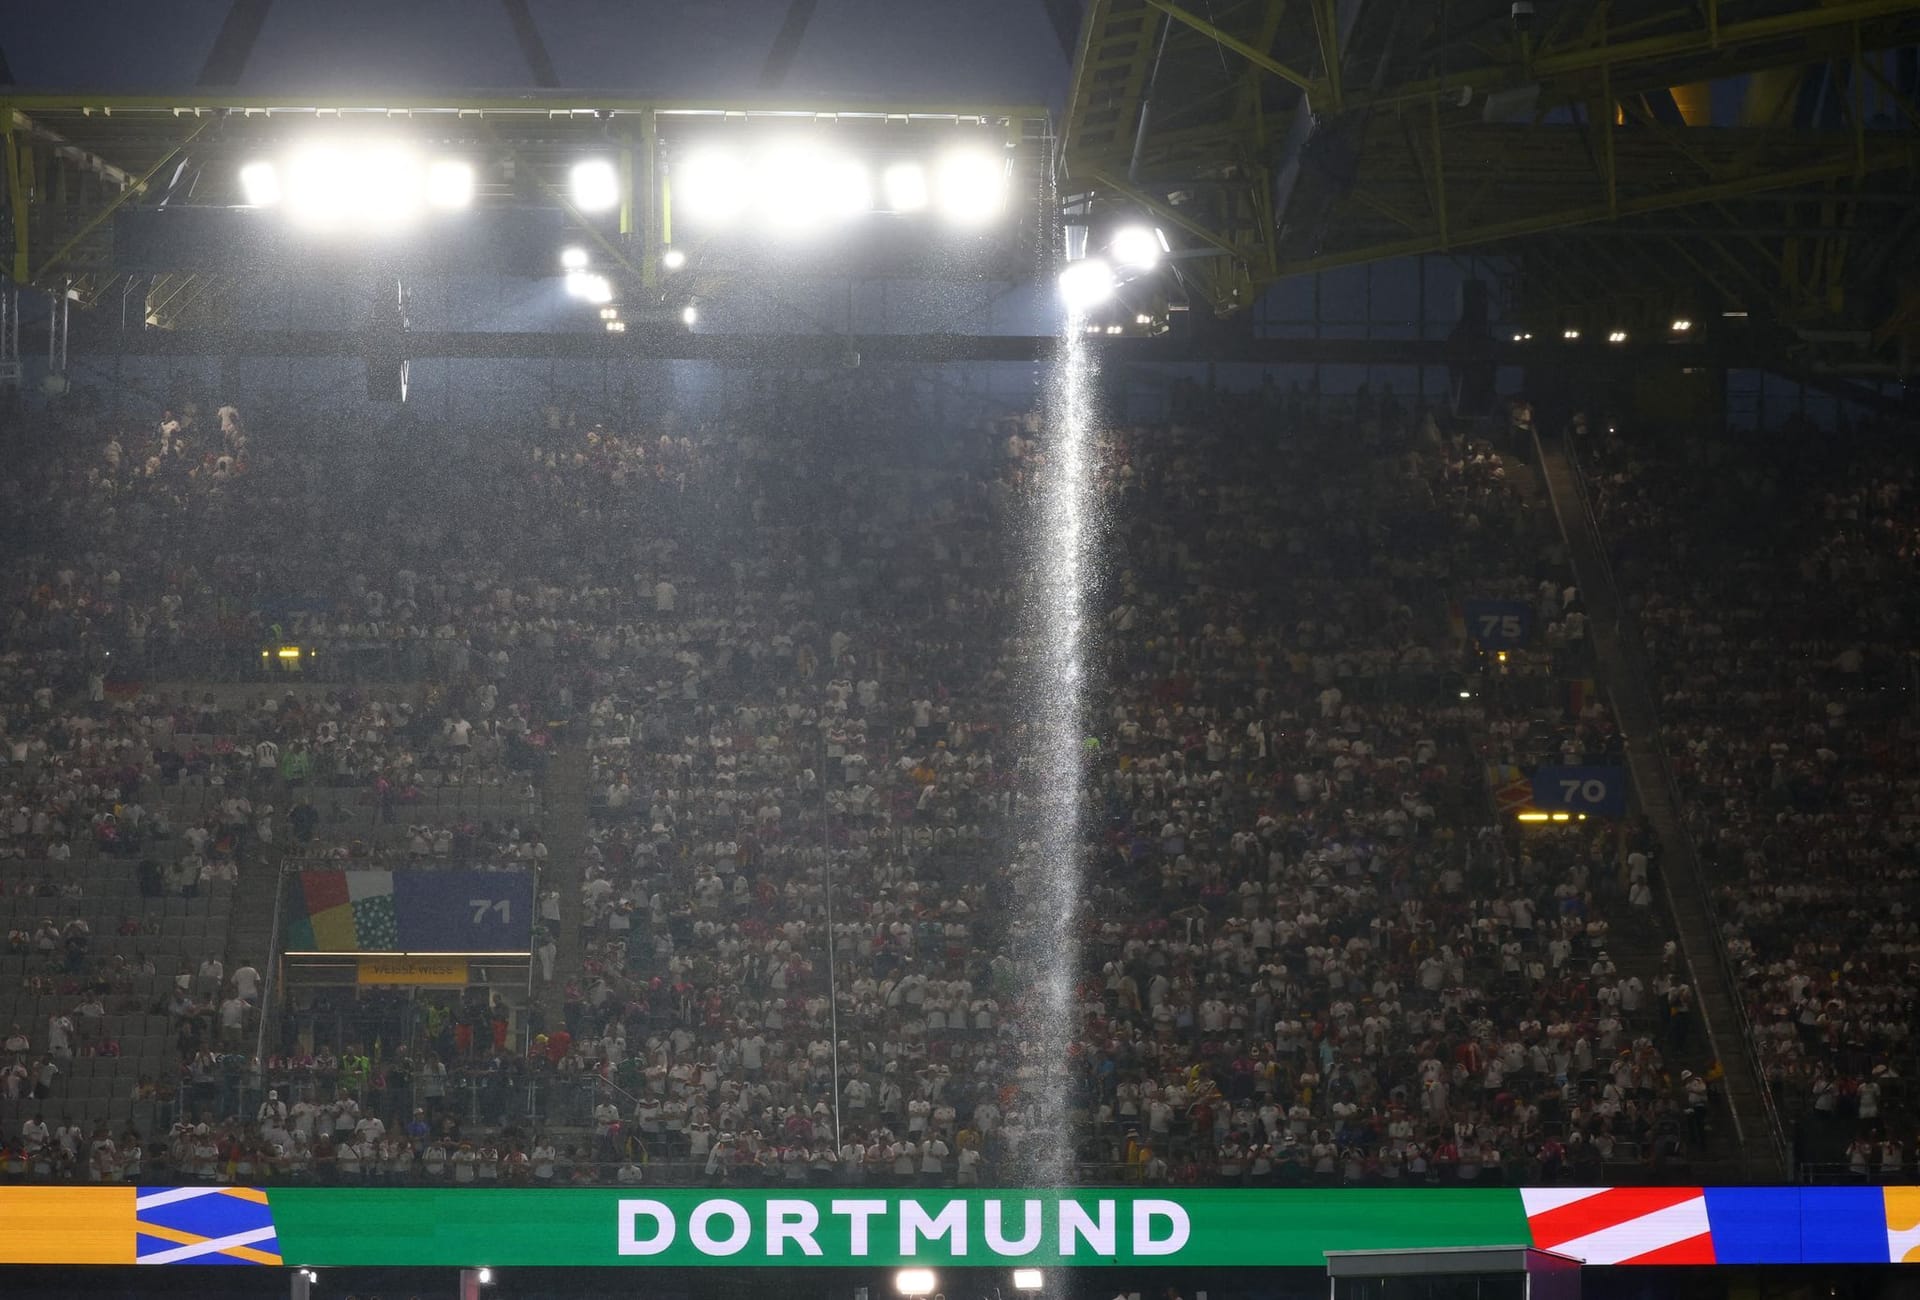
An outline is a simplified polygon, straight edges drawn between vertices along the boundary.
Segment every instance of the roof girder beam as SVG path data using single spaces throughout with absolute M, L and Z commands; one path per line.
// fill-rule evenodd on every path
M 1144 0 L 1148 5 L 1198 32 L 1246 60 L 1305 91 L 1319 92 L 1325 84 L 1304 74 L 1187 10 L 1169 0 Z

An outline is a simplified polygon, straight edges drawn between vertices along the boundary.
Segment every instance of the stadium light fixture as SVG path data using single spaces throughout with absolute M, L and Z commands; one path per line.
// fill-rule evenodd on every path
M 1565 341 L 1578 341 L 1581 336 L 1581 332 L 1575 328 L 1570 328 L 1563 330 L 1562 336 Z
M 1690 332 L 1693 327 L 1693 322 L 1688 318 L 1681 317 L 1673 320 L 1670 327 L 1673 333 L 1680 334 Z
M 584 212 L 595 213 L 610 210 L 619 202 L 619 189 L 617 173 L 612 163 L 604 159 L 588 159 L 574 164 L 569 173 L 570 195 L 575 206 Z
M 683 205 L 686 215 L 697 220 L 719 223 L 733 220 L 746 208 L 752 195 L 748 170 L 738 155 L 727 149 L 711 148 L 692 152 L 674 175 L 674 191 L 676 207 Z
M 279 203 L 283 196 L 278 167 L 270 161 L 261 160 L 248 163 L 241 167 L 238 176 L 244 201 L 247 206 L 259 208 L 270 207 Z
M 584 270 L 589 265 L 589 256 L 585 248 L 577 246 L 570 246 L 562 250 L 560 254 L 560 263 L 563 270 L 570 271 Z
M 457 159 L 436 159 L 428 165 L 425 181 L 425 196 L 429 206 L 444 210 L 464 209 L 471 205 L 475 190 L 475 174 L 471 164 Z
M 1150 271 L 1158 264 L 1162 251 L 1161 241 L 1153 229 L 1145 226 L 1127 226 L 1116 231 L 1109 244 L 1108 253 L 1121 267 L 1140 272 Z
M 957 225 L 983 225 L 998 216 L 1006 200 L 1006 166 L 1004 160 L 986 149 L 968 148 L 950 152 L 940 160 L 936 175 L 937 202 L 942 216 Z
M 605 321 L 605 330 L 610 333 L 622 333 L 626 332 L 626 322 L 615 319 L 610 319 Z
M 1628 335 L 1626 331 L 1617 329 L 1610 332 L 1608 336 L 1608 342 L 1612 344 L 1622 344 L 1627 341 Z
M 866 168 L 855 159 L 829 154 L 808 143 L 793 141 L 771 144 L 759 158 L 754 177 L 755 200 L 760 218 L 775 234 L 807 233 L 830 219 L 854 216 L 872 207 L 872 187 Z
M 349 169 L 352 188 L 352 213 L 363 225 L 375 229 L 390 229 L 411 220 L 425 203 L 424 171 L 416 158 L 398 146 L 379 146 L 350 160 Z
M 925 169 L 919 162 L 897 162 L 887 167 L 882 174 L 882 197 L 887 209 L 897 213 L 909 213 L 924 210 L 929 203 L 929 185 Z
M 298 151 L 290 160 L 286 184 L 286 199 L 290 212 L 297 221 L 310 226 L 330 226 L 345 218 L 355 188 L 349 159 L 341 150 L 330 146 L 318 145 Z
M 414 219 L 426 204 L 425 169 L 415 155 L 399 145 L 382 144 L 367 148 L 347 148 L 322 143 L 298 151 L 288 163 L 284 199 L 295 221 L 315 229 L 349 228 L 377 233 L 396 229 Z
M 571 271 L 564 278 L 564 285 L 569 296 L 597 306 L 611 302 L 612 294 L 611 284 L 605 276 L 584 271 Z
M 1037 1291 L 1044 1288 L 1044 1271 L 1037 1268 L 1019 1268 L 1012 1271 L 1012 1282 L 1014 1289 L 1021 1291 Z
M 681 314 L 681 318 L 684 325 L 690 328 L 694 326 L 698 320 L 697 308 L 690 304 L 684 308 Z
M 610 306 L 600 308 L 599 317 L 604 321 L 612 321 L 618 319 L 618 309 Z
M 1073 262 L 1063 269 L 1058 278 L 1059 292 L 1069 311 L 1078 312 L 1101 304 L 1111 298 L 1117 286 L 1117 279 L 1111 266 L 1103 258 L 1093 257 Z
M 675 248 L 668 248 L 662 255 L 662 265 L 666 270 L 675 271 L 683 268 L 687 260 L 686 255 L 682 250 Z
M 933 1270 L 922 1268 L 905 1268 L 897 1271 L 894 1280 L 896 1294 L 911 1297 L 919 1297 L 934 1294 L 938 1284 L 937 1276 Z

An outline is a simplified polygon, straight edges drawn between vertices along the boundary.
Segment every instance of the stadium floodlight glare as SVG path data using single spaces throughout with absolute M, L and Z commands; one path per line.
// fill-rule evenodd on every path
M 1612 344 L 1621 344 L 1626 342 L 1628 338 L 1627 331 L 1617 329 L 1610 332 L 1608 336 L 1608 342 Z
M 1058 276 L 1058 287 L 1063 301 L 1070 311 L 1078 312 L 1101 304 L 1111 298 L 1118 284 L 1112 268 L 1104 259 L 1094 257 L 1072 262 Z
M 807 142 L 789 141 L 770 144 L 757 160 L 754 176 L 754 198 L 759 218 L 777 235 L 811 232 L 830 219 L 851 217 L 872 208 L 872 187 L 866 168 L 855 159 L 830 154 Z
M 1006 165 L 1004 159 L 987 149 L 970 148 L 954 150 L 941 159 L 936 172 L 937 201 L 941 215 L 951 222 L 961 225 L 979 225 L 993 220 L 1002 210 L 1006 197 Z
M 913 1297 L 927 1296 L 934 1293 L 938 1285 L 937 1276 L 933 1270 L 924 1268 L 905 1268 L 897 1271 L 894 1278 L 895 1290 L 899 1295 Z
M 573 205 L 584 212 L 593 213 L 606 211 L 618 204 L 619 190 L 617 173 L 612 163 L 604 159 L 588 159 L 574 164 L 569 173 L 569 188 Z
M 589 256 L 585 248 L 577 246 L 570 246 L 562 250 L 560 254 L 560 263 L 563 269 L 569 271 L 583 270 L 589 265 Z
M 436 159 L 428 165 L 425 181 L 425 194 L 428 205 L 437 209 L 450 210 L 464 209 L 471 205 L 475 190 L 475 174 L 471 164 L 457 159 Z
M 1693 322 L 1687 318 L 1675 318 L 1671 323 L 1670 329 L 1676 334 L 1687 333 L 1693 328 Z
M 682 323 L 690 328 L 698 322 L 698 313 L 696 307 L 688 304 L 683 310 L 681 314 Z
M 605 325 L 606 331 L 612 333 L 624 333 L 626 330 L 626 322 L 621 321 L 617 320 L 606 320 Z
M 418 215 L 424 203 L 424 172 L 417 158 L 401 146 L 389 145 L 352 149 L 322 143 L 297 151 L 288 164 L 285 201 L 295 221 L 318 230 L 348 227 L 365 231 L 392 230 Z
M 1565 341 L 1578 341 L 1581 336 L 1581 332 L 1575 328 L 1570 328 L 1563 330 L 1562 336 Z
M 1022 1291 L 1038 1291 L 1044 1288 L 1044 1272 L 1037 1268 L 1017 1268 L 1012 1272 L 1012 1282 L 1014 1289 Z
M 684 267 L 687 259 L 685 254 L 682 250 L 675 248 L 668 248 L 662 255 L 662 266 L 669 271 L 678 270 Z
M 569 296 L 596 305 L 602 305 L 611 301 L 612 293 L 611 284 L 605 276 L 583 271 L 570 271 L 564 278 L 564 285 Z
M 727 149 L 709 148 L 695 151 L 675 170 L 673 191 L 676 208 L 682 208 L 687 216 L 697 220 L 718 223 L 730 221 L 744 211 L 752 197 L 749 171 L 738 155 Z
M 425 203 L 424 171 L 417 158 L 398 146 L 382 145 L 350 158 L 348 170 L 351 187 L 350 215 L 362 226 L 378 230 L 391 229 L 414 218 Z
M 1115 262 L 1127 269 L 1143 272 L 1152 270 L 1159 262 L 1162 250 L 1160 240 L 1153 229 L 1145 226 L 1127 226 L 1116 231 L 1109 244 L 1108 252 Z
M 345 219 L 357 189 L 350 160 L 341 150 L 327 145 L 318 145 L 297 151 L 290 161 L 286 183 L 286 200 L 293 217 L 302 224 L 318 227 L 331 226 Z
M 897 162 L 887 167 L 882 174 L 882 194 L 886 209 L 898 213 L 909 213 L 924 210 L 929 203 L 929 185 L 925 169 L 919 162 Z
M 263 160 L 249 163 L 241 167 L 238 176 L 244 201 L 247 206 L 259 208 L 270 207 L 279 203 L 283 197 L 278 168 L 272 162 Z

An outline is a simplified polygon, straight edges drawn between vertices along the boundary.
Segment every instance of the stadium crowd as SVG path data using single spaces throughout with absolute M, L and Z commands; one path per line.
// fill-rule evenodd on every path
M 1603 531 L 1656 671 L 1666 750 L 1684 799 L 1686 825 L 1710 878 L 1727 951 L 1741 982 L 1748 1020 L 1764 1070 L 1806 1161 L 1845 1163 L 1855 1176 L 1896 1176 L 1914 1165 L 1914 1000 L 1920 987 L 1920 921 L 1914 917 L 1915 829 L 1920 820 L 1913 569 L 1920 552 L 1920 498 L 1911 443 L 1888 431 L 1859 430 L 1843 447 L 1804 433 L 1764 445 L 1708 437 L 1660 445 L 1597 427 L 1578 431 Z
M 7 845 L 38 889 L 71 853 L 247 872 L 281 855 L 366 865 L 542 860 L 552 819 L 586 817 L 584 856 L 550 875 L 580 882 L 576 928 L 550 888 L 541 902 L 541 975 L 556 995 L 517 1024 L 488 998 L 366 1007 L 330 1040 L 282 1040 L 264 1061 L 226 1031 L 256 1009 L 230 976 L 176 992 L 180 1072 L 165 1126 L 117 1135 L 64 1119 L 57 1072 L 42 1090 L 31 1076 L 62 1053 L 36 1025 L 19 1033 L 35 1114 L 5 1134 L 4 1177 L 502 1181 L 1021 1182 L 1048 1141 L 1033 1096 L 1065 1072 L 1079 1178 L 1150 1183 L 1616 1181 L 1659 1176 L 1709 1145 L 1707 1064 L 1649 892 L 1645 835 L 1580 824 L 1523 836 L 1490 807 L 1486 766 L 1606 755 L 1618 745 L 1603 707 L 1564 689 L 1584 654 L 1581 607 L 1514 467 L 1485 443 L 1375 408 L 1355 425 L 1224 404 L 1169 427 L 1110 431 L 1098 449 L 1105 554 L 1090 596 L 1099 684 L 1083 715 L 1089 773 L 1076 1009 L 1064 1060 L 1051 1054 L 1035 989 L 1048 954 L 1027 940 L 1039 863 L 1025 824 L 1040 759 L 1022 707 L 1035 647 L 1024 624 L 1032 500 L 1049 476 L 1047 438 L 1035 420 L 999 420 L 985 439 L 918 440 L 804 386 L 780 420 L 743 419 L 725 433 L 622 437 L 552 419 L 531 446 L 365 447 L 344 433 L 249 432 L 230 407 L 204 433 L 189 412 L 84 459 L 58 450 L 28 461 L 21 483 L 56 504 L 9 525 Z M 1521 597 L 1538 609 L 1539 643 L 1500 662 L 1474 653 L 1449 611 L 1473 596 Z M 587 746 L 587 807 L 547 807 L 540 784 L 556 743 Z M 222 685 L 280 668 L 261 648 L 300 645 L 312 676 L 298 691 Z M 87 953 L 31 937 L 32 978 L 95 974 Z M 428 795 L 480 785 L 500 807 L 444 815 Z M 171 698 L 137 684 L 173 676 L 221 688 Z M 583 740 L 556 740 L 546 719 L 571 718 Z

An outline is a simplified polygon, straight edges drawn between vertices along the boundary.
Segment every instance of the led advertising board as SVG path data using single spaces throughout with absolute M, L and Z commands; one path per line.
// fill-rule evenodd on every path
M 0 1264 L 244 1264 L 310 1266 L 474 1266 L 953 1267 L 1166 1265 L 1211 1268 L 1324 1266 L 1327 1251 L 1534 1246 L 1597 1265 L 1920 1264 L 1920 1188 L 1837 1187 L 1442 1189 L 1131 1189 L 906 1191 L 802 1186 L 779 1189 L 486 1189 L 295 1187 L 0 1187 Z

